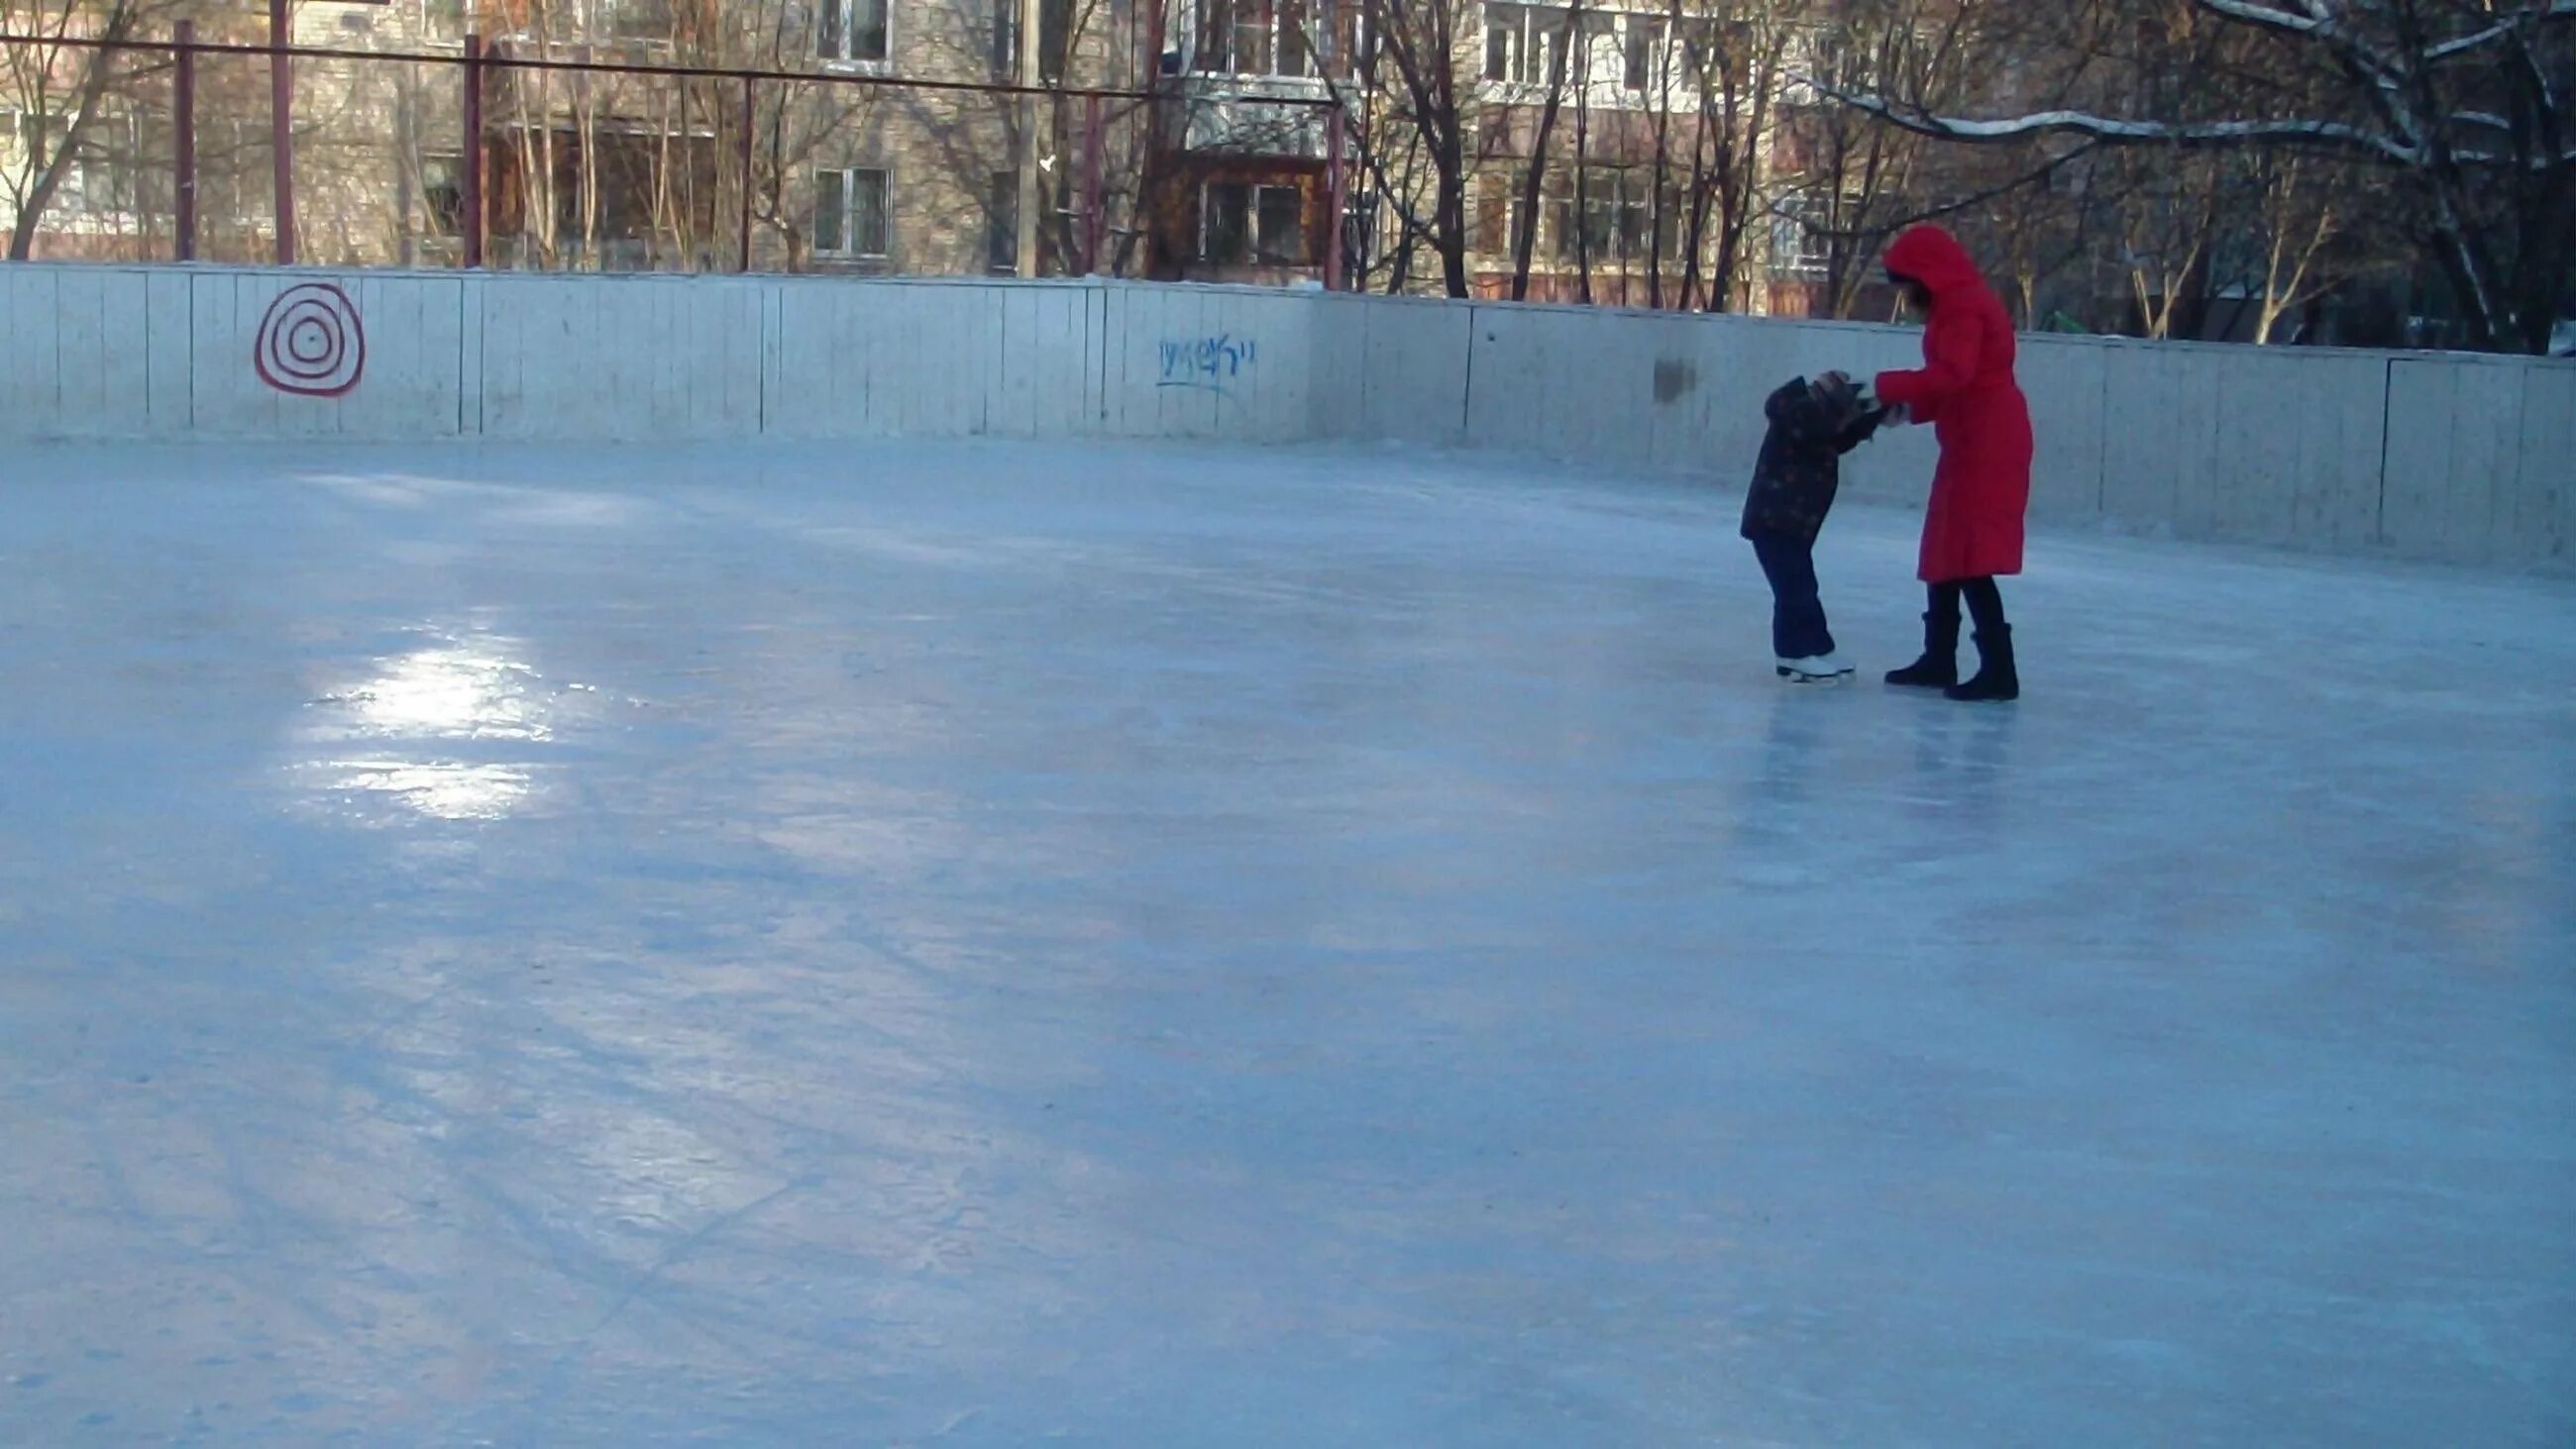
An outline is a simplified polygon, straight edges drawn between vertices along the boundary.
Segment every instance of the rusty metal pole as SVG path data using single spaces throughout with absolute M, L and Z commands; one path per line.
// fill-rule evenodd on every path
M 467 270 L 484 267 L 487 226 L 484 198 L 485 149 L 483 144 L 484 66 L 484 43 L 479 33 L 470 31 L 464 36 L 463 97 L 463 142 L 461 196 L 463 234 L 462 263 Z
M 1086 98 L 1085 128 L 1084 187 L 1086 213 L 1084 219 L 1085 270 L 1090 275 L 1099 276 L 1105 243 L 1107 205 L 1103 190 L 1103 108 L 1101 98 L 1095 94 Z
M 176 44 L 173 105 L 174 143 L 175 260 L 183 263 L 196 261 L 198 234 L 198 193 L 195 134 L 195 28 L 192 21 L 182 20 L 175 25 L 174 38 Z
M 1344 111 L 1337 102 L 1328 114 L 1326 122 L 1326 182 L 1328 215 L 1326 221 L 1324 284 L 1327 291 L 1341 291 L 1344 284 L 1344 215 L 1346 207 L 1347 180 L 1344 158 Z
M 747 75 L 743 82 L 742 131 L 739 150 L 741 170 L 741 203 L 739 223 L 739 271 L 747 273 L 752 269 L 754 132 L 756 124 L 755 80 Z
M 292 42 L 289 0 L 270 0 L 273 180 L 277 264 L 292 267 L 297 259 L 291 123 L 293 91 L 291 62 L 287 52 Z

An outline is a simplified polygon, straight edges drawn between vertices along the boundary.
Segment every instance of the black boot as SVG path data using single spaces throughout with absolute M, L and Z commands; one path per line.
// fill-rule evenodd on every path
M 1954 604 L 1950 610 L 1933 609 L 1924 613 L 1925 631 L 1924 653 L 1914 664 L 1886 673 L 1885 680 L 1888 685 L 1945 689 L 1958 684 L 1956 650 L 1960 628 L 1960 620 Z
M 1970 681 L 1944 690 L 1949 699 L 1961 701 L 2008 701 L 2018 699 L 2019 687 L 2010 626 L 1999 625 L 1989 630 L 1981 630 L 1975 636 L 1980 655 L 1980 668 Z

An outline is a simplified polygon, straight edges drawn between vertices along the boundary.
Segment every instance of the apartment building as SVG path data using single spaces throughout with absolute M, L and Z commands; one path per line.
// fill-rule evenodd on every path
M 1096 270 L 1167 279 L 1278 284 L 1320 281 L 1334 236 L 1365 285 L 1430 290 L 1436 274 L 1407 252 L 1404 215 L 1428 212 L 1428 176 L 1401 167 L 1400 78 L 1357 0 L 409 0 L 373 4 L 307 0 L 292 12 L 299 46 L 436 59 L 299 58 L 291 127 L 298 256 L 320 264 L 447 266 L 463 260 L 468 164 L 482 165 L 487 265 L 551 269 L 728 270 L 747 262 L 758 269 L 900 275 L 1060 274 Z M 1676 11 L 1495 3 L 1460 11 L 1457 88 L 1468 111 L 1471 280 L 1478 295 L 1645 305 L 1702 304 L 1715 286 L 1758 311 L 1771 294 L 1750 281 L 1776 253 L 1797 267 L 1799 233 L 1774 191 L 1771 145 L 1749 90 L 1780 71 L 1749 36 Z M 171 84 L 159 71 L 119 78 L 53 188 L 31 251 L 38 255 L 169 256 L 172 232 Z M 196 78 L 200 257 L 254 262 L 275 252 L 266 59 L 207 56 Z M 23 106 L 0 132 L 0 215 L 13 201 L 6 184 L 58 124 Z M 244 6 L 204 7 L 201 37 L 263 40 L 263 22 Z M 1350 118 L 1342 210 L 1334 215 L 1327 115 L 1337 102 Z M 484 43 L 481 131 L 464 134 L 467 34 Z M 1010 85 L 1139 92 L 1156 97 L 1011 94 Z M 676 68 L 759 71 L 779 80 L 662 74 Z

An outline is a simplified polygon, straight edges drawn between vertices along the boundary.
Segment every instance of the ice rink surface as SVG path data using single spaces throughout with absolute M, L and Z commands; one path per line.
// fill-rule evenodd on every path
M 0 1443 L 1462 1445 L 2532 1445 L 2576 1442 L 2576 588 L 2524 579 L 2042 532 L 2008 592 L 2029 692 L 2017 707 L 1776 682 L 1733 486 L 1648 483 L 1420 455 L 900 444 L 814 450 L 51 449 L 11 458 L 0 519 Z M 1911 517 L 1845 505 L 1819 559 L 1845 652 L 1885 669 L 1915 647 Z

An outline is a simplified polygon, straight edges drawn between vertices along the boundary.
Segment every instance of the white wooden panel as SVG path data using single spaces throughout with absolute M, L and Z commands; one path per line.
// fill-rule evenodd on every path
M 2499 557 L 2515 561 L 2576 558 L 2576 363 L 2534 363 L 2525 365 L 2519 481 L 2509 519 L 2497 540 Z
M 1365 372 L 1368 303 L 1347 293 L 1325 294 L 1312 299 L 1309 337 L 1309 436 L 1319 440 L 1355 440 L 1364 436 L 1364 394 L 1369 382 Z
M 200 432 L 220 436 L 280 436 L 279 395 L 258 378 L 254 357 L 257 330 L 266 309 L 281 287 L 275 277 L 252 272 L 213 272 L 196 275 L 192 288 L 192 396 L 195 425 Z
M 824 294 L 797 279 L 778 279 L 771 282 L 771 312 L 765 327 L 765 429 L 771 436 L 786 439 L 807 439 L 849 435 L 846 423 L 840 432 L 831 428 L 837 403 L 828 396 L 835 383 L 834 330 Z
M 1273 291 L 1231 290 L 1210 294 L 1206 313 L 1210 326 L 1207 342 L 1217 359 L 1219 392 L 1214 412 L 1216 436 L 1242 442 L 1289 443 L 1308 438 L 1313 356 L 1309 340 L 1313 302 L 1300 294 Z
M 1498 304 L 1476 306 L 1469 310 L 1468 360 L 1465 376 L 1464 444 L 1471 448 L 1548 456 L 1548 423 L 1538 405 L 1546 384 L 1542 359 L 1549 314 L 1536 308 Z
M 2291 490 L 2289 539 L 2303 546 L 2355 550 L 2371 547 L 2378 536 L 2387 362 L 2375 356 L 2332 354 L 2289 358 L 2281 371 L 2284 416 L 2293 421 L 2299 445 Z
M 103 398 L 104 435 L 120 437 L 142 436 L 151 432 L 150 390 L 151 352 L 149 296 L 146 273 L 122 270 L 104 276 L 99 317 L 102 348 L 100 376 Z
M 2473 561 L 2492 557 L 2514 511 L 2512 501 L 2520 486 L 2524 363 L 2513 361 L 2458 362 L 2459 403 L 2453 419 L 2451 485 L 2443 512 L 2442 557 Z
M 999 381 L 991 417 L 994 432 L 1025 438 L 1067 438 L 1088 433 L 1098 410 L 1091 391 L 1098 364 L 1098 346 L 1091 327 L 1095 288 L 1067 285 L 998 288 L 1002 334 Z
M 2441 511 L 2449 486 L 2449 451 L 2452 417 L 2457 405 L 2457 368 L 2438 361 L 2399 360 L 2388 364 L 2380 539 L 2398 552 L 2421 556 L 2438 552 L 2442 530 Z
M 939 436 L 934 418 L 918 405 L 936 360 L 920 346 L 921 308 L 915 303 L 921 289 L 913 285 L 888 283 L 862 289 L 854 298 L 863 305 L 847 324 L 860 330 L 844 342 L 844 355 L 861 387 L 860 401 L 871 432 L 886 436 Z
M 59 431 L 66 437 L 93 437 L 113 434 L 112 426 L 104 414 L 108 404 L 103 321 L 105 277 L 92 269 L 67 269 L 56 278 L 54 363 Z
M 183 436 L 193 428 L 193 374 L 190 342 L 192 331 L 190 278 L 183 272 L 157 270 L 143 274 L 148 356 L 146 393 L 150 432 L 155 436 Z
M 5 404 L 10 431 L 17 436 L 36 438 L 58 436 L 62 429 L 57 344 L 60 322 L 59 278 L 62 270 L 49 266 L 15 265 L 0 269 L 0 290 L 7 298 L 5 377 L 0 377 L 0 404 Z
M 2031 517 L 2065 522 L 2099 517 L 2102 509 L 2103 438 L 2106 350 L 2099 342 L 2036 338 L 2021 338 L 2015 372 L 2030 403 L 2036 447 L 2032 479 Z
M 1465 442 L 1470 329 L 1476 309 L 1460 305 L 1371 298 L 1366 306 L 1364 421 L 1361 437 L 1453 447 Z
M 2213 434 L 2211 446 L 2221 465 L 2212 470 L 2205 523 L 2194 530 L 2195 536 L 2270 542 L 2286 542 L 2292 533 L 2292 503 L 2298 483 L 2299 423 L 2287 408 L 2294 390 L 2293 370 L 2261 348 L 2208 348 L 2185 353 L 2187 365 L 2216 377 L 2213 413 L 2205 417 L 2179 416 L 2172 420 L 2176 428 L 2208 428 Z
M 1204 287 L 1119 287 L 1111 294 L 1113 349 L 1121 364 L 1113 378 L 1119 432 L 1125 435 L 1188 438 L 1250 437 L 1257 434 L 1268 374 L 1281 365 L 1275 352 L 1265 352 L 1258 312 L 1245 307 L 1242 295 Z
M 2385 365 L 2377 359 L 2269 348 L 2201 347 L 2173 354 L 2216 377 L 2216 409 L 2212 435 L 2211 536 L 2307 546 L 2365 546 L 2376 534 Z M 2175 418 L 2176 429 L 2192 427 L 2194 419 Z
M 492 277 L 479 284 L 478 312 L 481 344 L 479 362 L 481 433 L 496 438 L 520 436 L 527 407 L 522 380 L 525 330 L 535 321 L 544 303 L 535 283 L 527 279 Z
M 2511 516 L 2510 500 L 2519 489 L 2522 460 L 2523 376 L 2516 364 L 2448 358 L 2398 359 L 2390 364 L 2383 537 L 2411 556 L 2463 559 L 2487 558 L 2497 547 L 2500 516 Z
M 655 290 L 663 294 L 656 309 L 657 393 L 670 397 L 669 414 L 695 438 L 754 437 L 763 429 L 766 304 L 769 285 L 755 280 L 727 279 L 710 285 L 684 280 L 656 280 Z
M 1713 330 L 1711 319 L 1696 315 L 1676 315 L 1656 325 L 1646 339 L 1645 465 L 1659 471 L 1686 473 L 1698 477 L 1731 477 L 1733 470 L 1712 455 L 1711 419 L 1718 397 L 1704 375 L 1703 344 Z
M 1132 300 L 1139 289 L 1115 284 L 1103 289 L 1102 301 L 1104 321 L 1102 373 L 1103 433 L 1110 437 L 1146 436 L 1157 423 L 1158 397 L 1154 391 L 1153 356 L 1149 347 L 1133 338 L 1141 322 Z M 1142 324 L 1150 332 L 1150 319 Z
M 988 410 L 988 426 L 995 435 L 1022 439 L 1036 436 L 1042 373 L 1046 370 L 1045 352 L 1050 344 L 1061 345 L 1061 338 L 1051 337 L 1045 300 L 1038 288 L 1008 288 L 1000 291 L 1001 337 L 998 385 Z
M 461 436 L 480 436 L 485 429 L 484 366 L 487 277 L 477 274 L 460 277 L 459 322 L 459 354 L 457 370 L 458 408 L 456 427 Z
M 358 277 L 348 285 L 365 329 L 368 361 L 360 383 L 339 405 L 342 431 L 354 436 L 379 439 L 411 439 L 454 435 L 460 414 L 460 360 L 463 349 L 463 282 L 460 278 Z
M 2214 471 L 2218 465 L 2213 422 L 2218 412 L 2218 376 L 2198 350 L 2125 343 L 2105 343 L 2102 505 L 2105 515 L 2142 527 L 2164 527 L 2189 536 L 2207 536 L 2216 528 Z

